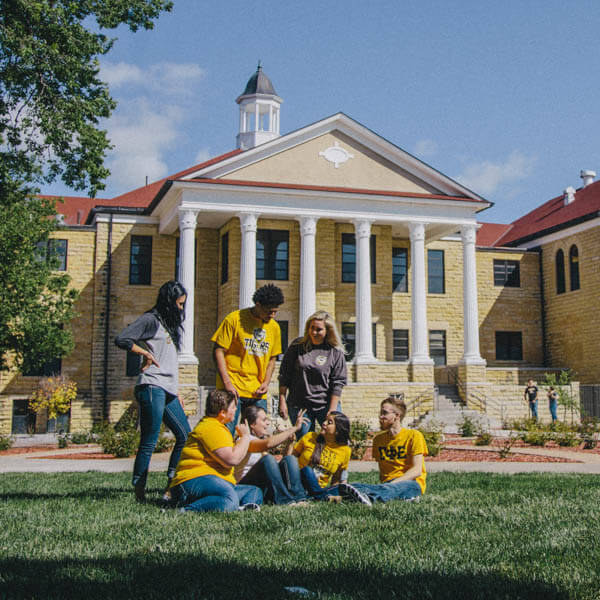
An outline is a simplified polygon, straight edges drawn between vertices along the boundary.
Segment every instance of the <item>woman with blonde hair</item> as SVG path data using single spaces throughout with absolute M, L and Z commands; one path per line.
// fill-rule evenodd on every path
M 300 410 L 305 410 L 307 421 L 297 433 L 297 439 L 302 438 L 307 432 L 315 430 L 315 423 L 322 425 L 329 411 L 341 410 L 340 399 L 342 390 L 347 381 L 345 354 L 333 317 L 324 311 L 317 311 L 307 319 L 303 337 L 294 340 L 287 349 L 281 364 L 279 378 L 279 409 L 281 416 L 295 422 Z

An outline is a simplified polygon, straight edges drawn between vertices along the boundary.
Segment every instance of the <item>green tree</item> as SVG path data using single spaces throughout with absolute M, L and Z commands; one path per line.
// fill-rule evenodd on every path
M 141 28 L 150 29 L 161 12 L 173 8 L 170 0 L 0 0 L 0 257 L 0 368 L 7 368 L 11 362 L 19 367 L 36 368 L 52 357 L 63 356 L 73 348 L 72 336 L 67 325 L 72 316 L 77 292 L 69 289 L 69 276 L 54 272 L 52 261 L 41 260 L 36 254 L 36 244 L 46 242 L 50 233 L 57 228 L 53 202 L 36 197 L 38 186 L 59 179 L 74 190 L 85 190 L 92 197 L 105 186 L 103 182 L 109 173 L 103 163 L 111 144 L 99 121 L 109 117 L 116 105 L 105 83 L 99 79 L 99 58 L 109 52 L 115 40 L 104 33 L 124 24 L 133 32 Z

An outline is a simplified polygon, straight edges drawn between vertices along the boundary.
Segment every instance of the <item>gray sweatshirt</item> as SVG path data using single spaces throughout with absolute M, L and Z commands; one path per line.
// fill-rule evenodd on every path
M 130 351 L 134 343 L 141 346 L 146 346 L 153 355 L 160 366 L 153 364 L 140 373 L 136 385 L 148 384 L 160 387 L 170 394 L 177 396 L 178 390 L 178 360 L 176 347 L 168 332 L 162 324 L 154 312 L 147 312 L 142 315 L 120 333 L 115 339 L 115 343 L 119 348 Z
M 313 346 L 311 350 L 306 351 L 303 344 L 295 340 L 288 348 L 283 358 L 280 368 L 279 383 L 289 389 L 288 401 L 290 405 L 305 408 L 319 409 L 324 407 L 332 395 L 341 395 L 342 389 L 347 384 L 346 363 L 344 353 L 326 343 L 318 346 Z

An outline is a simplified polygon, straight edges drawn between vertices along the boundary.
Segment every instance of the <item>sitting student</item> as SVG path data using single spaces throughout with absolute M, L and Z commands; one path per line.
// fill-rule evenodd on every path
M 216 390 L 209 393 L 206 403 L 206 415 L 191 432 L 184 447 L 171 484 L 171 490 L 173 498 L 183 510 L 200 512 L 211 511 L 225 512 L 249 509 L 259 509 L 263 499 L 262 491 L 257 487 L 249 485 L 236 485 L 233 470 L 246 456 L 250 440 L 250 432 L 247 424 L 238 425 L 237 430 L 239 437 L 235 444 L 226 424 L 233 420 L 236 413 L 237 401 L 234 393 L 224 390 Z
M 301 410 L 298 414 L 295 425 L 279 433 L 266 437 L 269 426 L 269 418 L 264 408 L 254 405 L 250 405 L 245 408 L 242 414 L 242 421 L 247 423 L 250 429 L 251 437 L 248 453 L 241 463 L 235 467 L 235 477 L 238 484 L 255 485 L 262 489 L 265 501 L 280 504 L 293 505 L 308 498 L 301 481 L 297 458 L 293 456 L 286 456 L 278 463 L 272 454 L 263 454 L 267 449 L 274 448 L 287 441 L 295 438 L 295 433 L 304 426 L 305 416 L 305 411 Z
M 337 484 L 347 479 L 347 471 L 352 449 L 348 446 L 350 431 L 350 421 L 346 415 L 337 411 L 330 411 L 322 424 L 320 433 L 310 432 L 303 436 L 294 447 L 293 455 L 297 457 L 303 484 L 310 496 L 316 499 L 326 499 L 333 496 L 339 496 Z
M 389 397 L 381 403 L 379 420 L 382 431 L 373 438 L 373 456 L 378 463 L 381 483 L 375 485 L 356 483 L 351 484 L 343 483 L 339 485 L 339 491 L 343 498 L 357 501 L 369 506 L 375 501 L 385 502 L 396 499 L 410 500 L 419 499 L 426 489 L 426 473 L 424 459 L 428 452 L 425 440 L 420 431 L 402 428 L 401 424 L 406 412 L 406 406 L 403 400 Z

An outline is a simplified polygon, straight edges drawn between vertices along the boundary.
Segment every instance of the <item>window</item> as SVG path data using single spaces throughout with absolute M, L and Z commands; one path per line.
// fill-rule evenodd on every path
M 141 366 L 141 355 L 128 350 L 126 361 L 126 376 L 131 377 L 137 376 L 140 374 Z
M 47 377 L 59 374 L 61 373 L 62 365 L 62 358 L 55 358 L 50 360 L 38 368 L 26 369 L 22 372 L 24 376 L 30 376 Z
M 564 254 L 562 249 L 559 249 L 556 254 L 555 260 L 556 280 L 556 294 L 563 294 L 566 290 L 565 279 L 565 275 Z
M 429 330 L 429 353 L 434 362 L 434 366 L 441 366 L 446 365 L 446 331 L 442 330 Z
M 353 359 L 356 351 L 356 340 L 355 323 L 349 322 L 342 322 L 341 333 L 342 342 L 345 347 L 346 353 L 346 360 L 350 360 Z M 376 324 L 372 323 L 372 343 L 373 355 L 376 356 Z
M 13 399 L 12 425 L 11 432 L 13 434 L 30 434 L 35 432 L 36 413 L 29 408 L 29 399 Z
M 281 341 L 282 355 L 287 349 L 289 341 L 288 332 L 288 320 L 277 320 L 280 327 L 281 333 Z
M 356 283 L 356 243 L 355 234 L 351 233 L 342 233 L 342 282 L 347 283 Z M 371 284 L 376 283 L 376 236 L 371 234 L 370 241 Z
M 129 285 L 151 285 L 151 279 L 152 245 L 152 236 L 131 235 L 130 260 Z M 177 250 L 177 256 L 180 254 Z
M 496 360 L 522 360 L 522 332 L 502 331 L 496 331 L 495 335 L 496 341 Z
M 400 248 L 394 247 L 392 250 L 392 270 L 393 292 L 408 292 L 408 252 L 406 248 Z
M 272 230 L 260 229 L 257 231 L 256 252 L 256 278 L 266 280 L 288 280 L 288 262 L 289 232 L 286 230 Z
M 445 294 L 444 258 L 444 250 L 428 250 L 428 292 L 431 294 Z
M 35 253 L 37 260 L 41 262 L 47 261 L 54 270 L 62 271 L 66 271 L 67 267 L 67 255 L 68 241 L 65 239 L 50 239 L 45 241 L 37 243 Z
M 229 252 L 228 243 L 229 237 L 227 231 L 221 238 L 221 284 L 227 283 L 228 279 L 228 264 Z
M 409 358 L 409 331 L 405 329 L 393 329 L 393 361 L 407 361 Z
M 512 287 L 520 287 L 520 272 L 519 261 L 511 260 L 494 260 L 493 262 L 494 286 Z
M 580 289 L 579 268 L 579 262 L 578 249 L 576 245 L 572 245 L 569 251 L 569 263 L 570 283 L 570 287 L 571 291 Z

